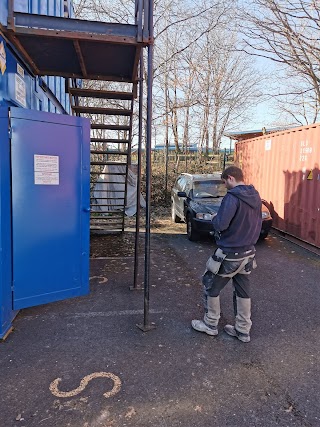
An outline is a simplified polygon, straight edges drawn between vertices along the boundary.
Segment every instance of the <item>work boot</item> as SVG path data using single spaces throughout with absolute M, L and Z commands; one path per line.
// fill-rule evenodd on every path
M 228 335 L 238 338 L 241 341 L 246 343 L 250 342 L 250 335 L 248 334 L 243 334 L 237 331 L 234 326 L 230 325 L 225 325 L 224 330 Z
M 196 331 L 204 332 L 209 335 L 213 336 L 218 335 L 218 328 L 214 326 L 209 326 L 204 323 L 204 321 L 200 320 L 192 320 L 191 324 L 193 329 L 198 330 Z
M 224 329 L 226 333 L 237 338 L 243 342 L 250 342 L 250 335 L 249 335 L 252 323 L 251 318 L 251 298 L 241 298 L 236 295 L 235 304 L 235 310 L 236 314 L 235 319 L 235 326 L 229 325 L 225 325 Z
M 193 329 L 198 330 L 196 331 L 204 332 L 211 336 L 218 335 L 218 330 L 217 326 L 220 318 L 220 300 L 219 296 L 217 297 L 212 297 L 206 296 L 206 311 L 204 316 L 204 320 L 192 320 L 191 324 L 192 324 Z

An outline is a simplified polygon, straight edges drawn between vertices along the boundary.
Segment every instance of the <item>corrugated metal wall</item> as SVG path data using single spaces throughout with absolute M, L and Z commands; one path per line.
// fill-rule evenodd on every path
M 58 16 L 62 17 L 65 16 L 65 9 L 67 9 L 70 17 L 74 17 L 72 0 L 14 0 L 14 10 L 17 12 L 39 14 L 51 16 Z M 7 21 L 8 1 L 6 0 L 1 0 L 0 5 L 0 22 L 5 26 Z
M 275 227 L 320 248 L 320 172 L 319 168 L 320 156 L 320 123 L 280 132 L 241 142 L 236 144 L 236 162 L 244 171 L 246 182 L 251 183 L 258 189 L 262 198 L 266 200 L 270 205 Z
M 18 12 L 27 13 L 39 14 L 51 16 L 55 16 L 64 17 L 64 0 L 14 0 L 14 11 Z M 0 22 L 5 26 L 7 22 L 8 6 L 8 0 L 1 0 L 0 5 Z M 67 0 L 68 9 L 72 12 L 72 0 Z
M 46 15 L 51 16 L 63 16 L 64 8 L 64 0 L 15 0 L 14 5 L 14 10 L 18 12 L 38 14 Z

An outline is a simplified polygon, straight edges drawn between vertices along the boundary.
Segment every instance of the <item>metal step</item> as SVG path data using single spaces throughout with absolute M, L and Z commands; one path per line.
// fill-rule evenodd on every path
M 92 221 L 97 219 L 104 220 L 118 220 L 118 219 L 123 217 L 123 212 L 119 211 L 115 211 L 111 212 L 107 211 L 96 211 L 93 213 L 97 214 L 97 215 L 89 219 Z M 104 215 L 102 216 L 98 214 L 108 213 L 107 214 L 109 215 L 107 216 Z
M 100 174 L 107 175 L 113 175 L 126 176 L 126 173 L 118 172 L 110 172 L 94 171 L 89 172 L 93 175 L 102 175 Z
M 115 165 L 115 163 L 111 161 L 106 161 L 108 162 L 102 161 L 91 161 L 90 164 L 93 165 Z M 117 165 L 121 165 L 124 166 L 128 163 L 124 162 L 117 162 Z M 104 172 L 103 172 L 104 174 L 106 173 Z
M 94 123 L 96 124 L 91 124 L 91 129 L 111 130 L 124 131 L 130 131 L 130 126 L 124 125 L 120 125 L 104 124 Z
M 125 197 L 91 197 L 92 200 L 122 200 L 123 202 L 124 198 Z M 90 206 L 97 206 L 96 203 L 91 203 Z M 99 203 L 99 206 L 112 206 L 110 205 L 100 205 Z M 117 206 L 121 206 L 123 205 L 119 205 Z
M 107 181 L 109 182 L 106 183 L 110 184 L 114 184 L 125 185 L 125 183 Z M 106 190 L 95 190 L 95 192 L 103 192 Z M 125 190 L 117 190 L 117 192 L 125 192 Z M 93 184 L 93 182 L 90 183 Z
M 92 218 L 89 220 L 92 222 L 99 222 L 103 221 L 104 222 L 109 221 L 109 223 L 113 224 L 117 223 L 121 223 L 122 221 L 123 216 L 122 214 L 116 217 L 107 216 L 103 216 Z M 107 210 L 105 213 L 109 213 Z M 103 212 L 104 211 L 101 211 L 101 215 Z
M 100 107 L 96 107 L 76 106 L 72 106 L 73 111 L 77 113 L 99 114 L 107 115 L 124 116 L 130 116 L 132 115 L 132 111 L 127 109 L 116 109 Z
M 128 144 L 129 142 L 129 140 L 125 139 L 101 138 L 95 138 L 94 137 L 90 138 L 91 143 L 92 142 L 105 143 L 111 143 L 118 144 L 116 143 Z
M 99 198 L 91 197 L 90 200 L 90 206 L 97 206 L 97 204 L 92 202 L 96 201 L 100 203 L 100 202 L 104 203 L 106 201 L 113 201 L 111 202 L 118 201 L 119 204 L 121 201 L 121 204 L 117 206 L 121 207 L 125 206 L 125 197 L 123 196 L 119 197 L 103 197 Z M 99 212 L 98 210 L 97 212 Z
M 126 156 L 130 153 L 117 150 L 105 150 L 101 151 L 97 150 L 91 150 L 90 153 L 93 154 L 109 154 L 124 155 Z
M 95 199 L 97 200 L 104 203 L 109 200 L 113 202 L 116 202 L 118 200 L 121 205 L 116 205 L 100 204 L 98 205 L 99 207 L 104 206 L 118 206 L 119 208 L 123 207 L 121 208 L 125 207 L 125 199 L 123 198 L 119 199 L 115 198 L 107 199 L 109 198 L 104 198 L 102 199 Z M 97 204 L 93 203 L 91 203 L 90 206 L 97 206 Z M 96 211 L 94 212 L 98 212 L 100 211 Z
M 89 89 L 77 88 L 69 88 L 69 93 L 74 96 L 85 97 L 96 98 L 109 99 L 128 100 L 132 100 L 133 98 L 133 93 L 127 92 L 108 91 L 104 90 Z
M 115 225 L 112 224 L 110 225 L 106 223 L 102 223 L 100 224 L 90 224 L 90 230 L 92 231 L 97 230 L 107 232 L 115 232 L 117 231 L 122 232 L 124 227 L 123 224 L 124 223 L 114 224 Z
M 121 208 L 122 210 L 125 206 L 123 205 L 125 204 L 119 205 L 113 203 L 111 204 L 110 202 L 110 205 L 100 205 L 99 203 L 99 208 L 100 206 L 114 208 L 118 208 L 117 210 L 121 211 Z M 102 211 L 104 210 L 99 210 L 98 213 L 103 213 L 105 212 L 110 213 L 110 210 Z M 98 206 L 96 205 L 89 205 L 92 206 Z M 91 211 L 94 212 L 98 212 L 96 211 Z M 123 200 L 122 198 L 121 200 Z
M 125 198 L 126 197 L 122 195 L 118 197 L 112 197 L 108 195 L 108 197 L 90 197 L 90 200 L 124 200 Z M 122 192 L 122 190 L 120 191 L 116 191 L 116 193 L 121 192 L 119 193 L 124 193 L 124 189 Z M 101 192 L 103 191 L 105 190 L 101 190 Z
M 121 212 L 121 214 L 116 216 L 111 215 L 110 216 L 111 212 L 104 212 L 109 215 L 103 215 L 97 216 L 93 219 L 94 218 L 90 218 L 91 225 L 93 223 L 106 223 L 106 221 L 109 221 L 110 224 L 121 224 L 123 221 L 123 216 Z M 101 214 L 103 213 L 102 211 Z
M 99 183 L 102 184 L 116 184 L 121 185 L 123 189 L 115 191 L 117 192 L 121 192 L 121 193 L 125 192 L 125 182 L 113 181 L 103 181 Z M 96 192 L 103 192 L 107 190 L 101 189 L 97 189 Z M 90 181 L 90 183 L 91 185 L 96 183 L 96 181 Z M 124 173 L 123 175 L 125 175 Z
M 112 223 L 114 224 L 123 222 L 123 216 L 121 215 L 117 217 L 111 217 L 107 215 L 102 215 L 98 217 L 95 217 L 93 220 L 91 217 L 90 222 L 91 224 L 95 222 L 96 223 L 103 223 L 105 224 L 107 222 Z
M 121 226 L 111 228 L 107 228 L 107 225 L 102 226 L 102 224 L 99 228 L 99 225 L 92 225 L 90 226 L 90 230 L 91 232 L 92 230 L 93 234 L 116 234 L 121 234 L 123 230 L 122 229 L 122 224 L 119 225 Z

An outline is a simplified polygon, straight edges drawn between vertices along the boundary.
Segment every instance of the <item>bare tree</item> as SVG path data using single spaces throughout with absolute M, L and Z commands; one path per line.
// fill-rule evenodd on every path
M 275 80 L 279 87 L 277 95 L 273 97 L 275 119 L 274 124 L 278 126 L 289 125 L 303 125 L 316 122 L 320 116 L 320 106 L 315 91 L 309 88 L 308 82 L 306 82 L 304 76 L 297 76 L 287 71 L 282 78 L 281 75 Z
M 199 40 L 219 25 L 224 18 L 224 13 L 227 8 L 227 3 L 222 7 L 218 0 L 214 1 L 198 2 L 192 7 L 189 1 L 180 1 L 165 0 L 157 3 L 155 11 L 155 61 L 154 76 L 155 94 L 154 98 L 155 116 L 162 120 L 166 128 L 164 132 L 166 144 L 169 138 L 168 125 L 177 153 L 182 145 L 186 145 L 186 139 L 190 134 L 185 122 L 189 124 L 190 108 L 195 99 L 191 93 L 195 74 L 188 69 L 192 66 L 192 56 Z M 165 116 L 165 120 L 161 119 L 161 110 Z
M 272 0 L 253 0 L 245 3 L 245 7 L 242 17 L 242 29 L 244 36 L 244 51 L 251 55 L 255 55 L 269 59 L 282 66 L 282 70 L 288 83 L 281 87 L 281 98 L 286 102 L 286 106 L 282 106 L 282 111 L 287 110 L 295 120 L 299 120 L 314 122 L 319 116 L 320 90 L 320 4 L 318 0 L 292 0 L 288 1 Z M 297 114 L 297 106 L 299 102 L 301 111 Z
M 255 70 L 254 65 L 246 55 L 235 51 L 238 41 L 236 32 L 222 28 L 219 32 L 210 33 L 199 47 L 198 67 L 199 71 L 198 76 L 200 92 L 200 105 L 198 109 L 202 117 L 201 138 L 207 151 L 209 146 L 214 152 L 219 149 L 224 132 L 242 124 L 247 120 L 251 109 L 258 103 L 261 97 L 261 88 L 263 80 L 260 74 Z
M 85 19 L 89 19 L 98 21 L 102 21 L 106 22 L 134 24 L 134 20 L 135 14 L 134 10 L 135 6 L 135 1 L 133 0 L 73 0 L 75 14 L 78 18 Z
M 212 114 L 216 106 L 212 102 L 212 96 L 213 72 L 208 70 L 212 65 L 213 61 L 217 62 L 220 55 L 225 49 L 230 50 L 226 42 L 229 38 L 230 34 L 219 39 L 220 45 L 211 43 L 220 32 L 226 35 L 225 28 L 229 27 L 234 12 L 232 8 L 233 2 L 226 1 L 222 2 L 215 2 L 197 3 L 197 10 L 181 9 L 182 5 L 189 7 L 191 3 L 179 2 L 179 14 L 176 9 L 177 5 L 173 2 L 167 2 L 167 7 L 164 12 L 163 21 L 159 20 L 157 25 L 162 26 L 156 32 L 155 75 L 154 84 L 159 86 L 159 101 L 155 100 L 155 106 L 164 109 L 167 118 L 165 121 L 166 125 L 171 124 L 171 133 L 177 151 L 193 139 L 198 143 L 200 147 L 205 146 L 208 153 L 210 138 L 210 130 L 212 136 Z M 161 86 L 165 88 L 165 95 L 166 103 L 161 102 Z M 222 136 L 217 136 L 216 138 L 215 146 L 219 145 Z M 213 133 L 222 135 L 223 128 Z M 250 82 L 254 80 L 251 66 Z M 225 102 L 224 98 L 220 97 L 220 105 Z M 166 141 L 168 141 L 168 132 L 166 131 Z M 207 56 L 209 62 L 203 60 Z M 216 129 L 219 127 L 216 119 Z M 203 102 L 206 95 L 208 100 Z M 210 58 L 206 53 L 210 51 Z M 176 16 L 182 16 L 178 20 Z
M 237 40 L 236 29 L 230 28 L 230 22 L 233 22 L 237 12 L 235 0 L 198 0 L 194 2 L 187 0 L 155 0 L 154 7 L 155 40 L 153 89 L 153 128 L 157 127 L 157 138 L 163 140 L 168 151 L 170 141 L 174 142 L 176 151 L 187 147 L 193 142 L 197 142 L 201 151 L 204 146 L 208 154 L 210 149 L 219 149 L 222 135 L 225 130 L 240 124 L 247 114 L 254 101 L 257 102 L 257 85 L 260 79 L 244 54 L 237 52 Z M 76 0 L 77 11 L 84 17 L 111 22 L 132 23 L 134 0 Z

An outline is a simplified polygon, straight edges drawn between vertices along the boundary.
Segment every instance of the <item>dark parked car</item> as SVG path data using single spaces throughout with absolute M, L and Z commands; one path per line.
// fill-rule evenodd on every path
M 185 221 L 187 225 L 187 235 L 189 240 L 193 241 L 198 239 L 203 234 L 207 234 L 213 231 L 212 222 L 213 214 L 217 212 L 224 196 L 227 190 L 220 177 L 221 173 L 209 174 L 197 174 L 193 175 L 185 173 L 180 175 L 177 179 L 171 193 L 172 211 L 172 221 L 175 222 Z M 265 201 L 263 201 L 262 208 L 262 226 L 260 236 L 261 239 L 266 238 L 272 225 L 272 218 Z

